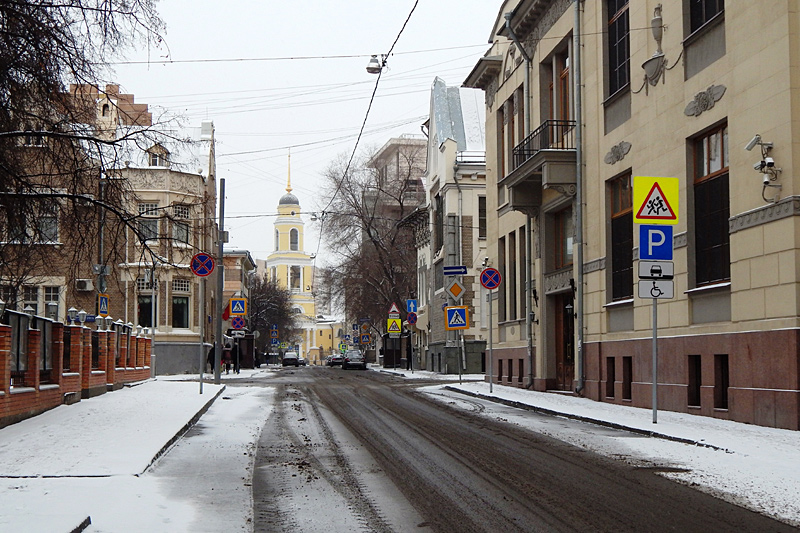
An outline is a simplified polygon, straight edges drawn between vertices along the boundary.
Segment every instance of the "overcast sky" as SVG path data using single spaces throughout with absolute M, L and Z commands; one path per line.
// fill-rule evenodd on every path
M 273 222 L 278 199 L 285 193 L 289 146 L 291 150 L 293 192 L 299 199 L 304 213 L 321 208 L 318 190 L 320 175 L 339 153 L 351 154 L 377 78 L 365 71 L 370 55 L 388 52 L 412 9 L 415 0 L 271 1 L 163 0 L 158 9 L 167 26 L 166 42 L 171 63 L 164 63 L 167 49 L 129 52 L 128 60 L 151 63 L 115 65 L 115 81 L 138 102 L 184 115 L 189 126 L 198 126 L 202 120 L 212 119 L 216 126 L 218 175 L 226 179 L 226 227 L 230 232 L 229 248 L 248 249 L 255 258 L 264 259 L 272 252 Z M 382 146 L 389 138 L 405 133 L 420 133 L 420 125 L 429 112 L 429 88 L 437 75 L 453 86 L 459 86 L 486 50 L 501 0 L 420 0 L 388 61 L 389 70 L 384 72 L 359 147 Z M 306 251 L 314 252 L 318 239 L 307 217 Z M 280 59 L 314 57 L 319 59 Z

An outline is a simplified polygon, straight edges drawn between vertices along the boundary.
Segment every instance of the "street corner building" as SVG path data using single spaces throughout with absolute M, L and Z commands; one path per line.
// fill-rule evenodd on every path
M 800 184 L 792 165 L 800 150 L 794 119 L 800 112 L 798 16 L 793 3 L 770 0 L 759 2 L 690 1 L 658 2 L 543 0 L 504 1 L 488 34 L 489 48 L 477 62 L 463 85 L 483 90 L 485 96 L 487 261 L 503 275 L 493 312 L 494 364 L 490 370 L 493 382 L 549 390 L 572 391 L 598 401 L 651 408 L 653 305 L 657 302 L 658 408 L 781 428 L 800 429 L 798 247 L 800 232 Z M 676 179 L 668 241 L 672 298 L 640 298 L 639 283 L 650 283 L 638 268 L 655 245 L 644 231 L 634 186 L 640 176 Z

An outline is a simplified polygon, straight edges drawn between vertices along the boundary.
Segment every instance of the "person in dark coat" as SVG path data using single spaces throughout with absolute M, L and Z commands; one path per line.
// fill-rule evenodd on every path
M 230 374 L 231 358 L 231 344 L 226 344 L 222 354 L 226 374 Z
M 231 359 L 233 364 L 234 373 L 239 374 L 240 372 L 239 349 L 238 342 L 234 342 L 231 353 Z
M 214 373 L 215 363 L 215 353 L 216 343 L 213 343 L 208 353 L 207 358 L 207 364 L 210 368 L 210 373 Z

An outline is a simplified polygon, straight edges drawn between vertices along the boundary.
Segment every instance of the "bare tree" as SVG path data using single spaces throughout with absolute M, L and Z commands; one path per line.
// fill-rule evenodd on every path
M 268 280 L 265 276 L 254 276 L 250 288 L 248 304 L 251 330 L 261 332 L 256 342 L 256 349 L 262 352 L 267 352 L 271 343 L 270 332 L 274 324 L 278 327 L 280 340 L 286 340 L 294 338 L 297 333 L 293 318 L 291 303 L 291 295 L 289 291 L 280 288 L 276 282 Z
M 131 192 L 126 180 L 114 179 L 114 171 L 135 153 L 168 140 L 183 142 L 175 133 L 176 124 L 134 106 L 121 107 L 114 95 L 100 89 L 108 63 L 135 42 L 149 47 L 161 45 L 164 26 L 157 13 L 154 0 L 6 0 L 0 4 L 0 235 L 0 272 L 5 298 L 15 300 L 22 283 L 36 283 L 36 275 L 57 264 L 74 278 L 94 264 L 114 264 L 127 228 L 137 234 L 137 214 L 125 211 L 131 203 Z M 101 258 L 97 243 L 101 226 L 106 228 L 109 239 Z M 98 110 L 101 97 L 107 105 Z M 63 243 L 67 246 L 42 246 Z
M 415 144 L 401 147 L 393 154 L 393 164 L 389 172 L 376 158 L 376 152 L 362 158 L 347 170 L 346 159 L 342 157 L 332 163 L 326 171 L 328 208 L 323 213 L 322 235 L 335 258 L 323 275 L 334 296 L 345 303 L 347 316 L 357 318 L 369 317 L 378 331 L 382 331 L 385 316 L 391 304 L 396 302 L 403 309 L 402 301 L 414 296 L 416 284 L 416 255 L 411 232 L 399 226 L 400 221 L 418 206 L 425 196 L 420 177 L 425 155 L 424 145 Z

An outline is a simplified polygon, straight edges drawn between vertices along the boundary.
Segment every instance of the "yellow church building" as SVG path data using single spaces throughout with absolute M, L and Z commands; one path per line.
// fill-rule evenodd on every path
M 317 364 L 319 357 L 317 347 L 319 343 L 315 337 L 316 329 L 316 310 L 313 292 L 314 274 L 313 256 L 304 250 L 304 223 L 298 198 L 292 193 L 291 178 L 287 180 L 286 194 L 281 197 L 278 204 L 278 216 L 274 223 L 274 250 L 266 259 L 266 270 L 270 279 L 277 282 L 278 286 L 291 292 L 291 304 L 295 317 L 295 327 L 303 331 L 291 339 L 281 339 L 298 351 L 299 356 L 308 359 L 310 364 Z

